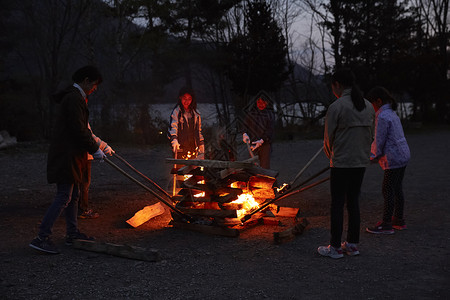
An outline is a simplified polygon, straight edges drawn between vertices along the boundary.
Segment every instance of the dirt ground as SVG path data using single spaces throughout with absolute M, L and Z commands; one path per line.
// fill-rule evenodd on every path
M 64 245 L 65 223 L 61 216 L 54 228 L 53 240 L 63 253 L 58 255 L 42 254 L 27 246 L 37 233 L 39 223 L 54 196 L 55 186 L 46 184 L 46 144 L 20 143 L 16 148 L 0 150 L 0 299 L 296 299 L 425 299 L 450 299 L 450 251 L 450 172 L 450 129 L 430 131 L 423 130 L 406 134 L 412 153 L 412 159 L 406 171 L 404 186 L 406 199 L 405 216 L 409 229 L 389 236 L 377 236 L 366 233 L 365 228 L 372 225 L 382 217 L 381 179 L 383 173 L 377 164 L 367 168 L 360 202 L 362 222 L 361 229 L 360 256 L 335 260 L 318 256 L 316 250 L 319 245 L 329 245 L 329 189 L 328 182 L 279 202 L 282 206 L 299 207 L 310 223 L 306 231 L 292 241 L 278 245 L 273 244 L 273 232 L 287 229 L 279 226 L 258 225 L 242 231 L 236 238 L 211 235 L 167 227 L 171 217 L 168 211 L 137 228 L 133 228 L 124 222 L 145 206 L 156 203 L 156 198 L 105 163 L 94 163 L 90 196 L 92 207 L 102 215 L 96 220 L 79 220 L 80 230 L 96 237 L 98 241 L 129 245 L 158 250 L 161 256 L 159 262 L 148 262 L 74 249 Z M 279 170 L 278 183 L 289 182 L 321 146 L 321 140 L 299 140 L 276 143 L 272 154 L 272 169 Z M 171 155 L 167 145 L 144 148 L 113 145 L 119 154 L 156 182 L 165 187 L 170 179 L 170 166 L 163 161 Z M 322 153 L 301 178 L 305 178 L 328 164 Z

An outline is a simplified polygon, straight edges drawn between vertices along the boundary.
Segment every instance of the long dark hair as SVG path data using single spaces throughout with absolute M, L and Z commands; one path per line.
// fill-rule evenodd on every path
M 362 111 L 366 106 L 362 93 L 356 84 L 355 74 L 348 68 L 343 68 L 338 70 L 333 74 L 331 79 L 333 83 L 338 82 L 342 86 L 346 88 L 351 88 L 351 98 L 353 103 L 355 107 L 358 111 Z
M 179 106 L 180 106 L 182 112 L 184 113 L 185 111 L 180 98 L 185 94 L 187 94 L 191 95 L 192 99 L 192 101 L 190 105 L 189 106 L 190 109 L 198 113 L 197 110 L 197 104 L 195 94 L 193 90 L 191 88 L 187 87 L 181 87 L 178 94 L 178 98 L 177 105 L 174 107 Z
M 377 86 L 373 88 L 367 93 L 366 97 L 370 102 L 374 102 L 379 98 L 381 99 L 383 104 L 385 104 L 390 103 L 393 110 L 397 110 L 397 102 L 395 99 L 386 88 L 379 86 Z

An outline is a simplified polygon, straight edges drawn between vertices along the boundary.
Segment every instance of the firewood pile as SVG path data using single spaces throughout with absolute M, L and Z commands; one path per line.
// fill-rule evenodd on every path
M 285 226 L 278 217 L 290 217 L 294 222 L 293 226 L 281 232 L 274 232 L 274 243 L 280 243 L 302 233 L 304 228 L 308 225 L 306 219 L 301 219 L 298 215 L 299 209 L 278 207 L 272 204 L 265 209 L 252 215 L 243 222 L 244 218 L 275 197 L 274 186 L 278 172 L 273 170 L 264 169 L 258 166 L 256 157 L 243 161 L 194 160 L 166 159 L 168 163 L 175 164 L 172 173 L 177 175 L 177 194 L 172 197 L 176 204 L 176 208 L 188 216 L 196 220 L 195 222 L 188 222 L 181 216 L 172 212 L 172 220 L 170 224 L 174 227 L 207 233 L 234 237 L 238 236 L 240 231 L 254 225 L 259 224 Z

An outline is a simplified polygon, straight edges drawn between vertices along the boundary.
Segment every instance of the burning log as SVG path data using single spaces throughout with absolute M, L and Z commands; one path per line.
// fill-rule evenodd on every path
M 186 166 L 179 169 L 177 174 L 183 174 L 185 180 L 180 184 L 181 188 L 178 194 L 182 196 L 176 207 L 185 214 L 201 220 L 206 220 L 207 225 L 194 222 L 183 225 L 183 219 L 175 217 L 172 221 L 175 227 L 204 232 L 215 232 L 215 234 L 236 236 L 235 231 L 230 232 L 221 230 L 216 231 L 208 227 L 231 227 L 242 224 L 240 219 L 249 211 L 256 209 L 262 203 L 275 197 L 273 186 L 278 172 L 261 168 L 254 163 L 255 159 L 237 162 L 227 161 L 205 160 L 183 160 L 167 159 L 167 162 Z M 255 215 L 247 225 L 261 222 L 263 214 L 259 217 Z
M 180 208 L 180 210 L 186 214 L 196 216 L 210 217 L 229 218 L 237 218 L 237 211 L 235 210 L 225 210 L 205 209 L 198 209 Z
M 133 217 L 126 221 L 128 224 L 135 228 L 141 225 L 146 222 L 152 218 L 160 215 L 164 213 L 165 210 L 161 203 L 159 202 L 153 205 L 144 207 L 143 209 L 135 213 Z

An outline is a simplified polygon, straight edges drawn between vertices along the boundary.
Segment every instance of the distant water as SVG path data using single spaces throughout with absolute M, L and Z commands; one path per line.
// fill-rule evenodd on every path
M 321 104 L 302 103 L 303 110 L 301 109 L 299 102 L 294 104 L 283 104 L 281 105 L 283 113 L 283 124 L 286 125 L 287 123 L 297 125 L 302 125 L 302 110 L 310 115 L 309 116 L 317 115 L 326 108 Z M 213 126 L 218 124 L 218 116 L 215 104 L 209 103 L 199 103 L 197 109 L 200 114 L 201 114 L 203 127 L 208 126 Z M 152 119 L 158 118 L 169 122 L 170 115 L 174 107 L 174 104 L 149 104 L 149 113 Z M 133 110 L 137 110 L 137 107 L 130 105 L 125 108 L 120 105 L 117 105 L 115 110 L 111 115 L 118 118 L 123 116 L 128 113 L 131 117 L 133 114 Z M 412 103 L 400 103 L 397 112 L 401 119 L 405 119 L 411 115 L 413 106 Z M 92 118 L 100 118 L 100 107 L 92 106 L 90 108 L 92 112 L 91 115 Z M 219 107 L 222 111 L 222 107 L 220 104 Z M 276 112 L 276 107 L 274 107 L 274 111 Z
M 294 104 L 282 104 L 282 109 L 285 116 L 283 122 L 285 126 L 287 121 L 291 124 L 300 125 L 302 124 L 302 111 L 298 102 Z M 218 122 L 217 117 L 217 113 L 215 104 L 207 103 L 199 103 L 197 108 L 202 118 L 202 123 L 205 126 L 212 126 Z M 170 104 L 151 104 L 150 107 L 151 115 L 154 116 L 158 115 L 163 116 L 167 116 L 168 121 L 174 105 Z M 412 115 L 413 103 L 399 103 L 397 112 L 401 119 L 405 119 Z M 326 108 L 321 104 L 309 105 L 306 103 L 302 103 L 303 111 L 313 110 L 310 111 L 311 115 L 317 115 Z M 274 107 L 274 111 L 276 111 L 276 107 Z M 223 107 L 219 106 L 220 110 Z

